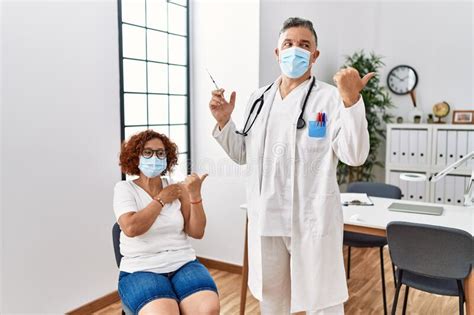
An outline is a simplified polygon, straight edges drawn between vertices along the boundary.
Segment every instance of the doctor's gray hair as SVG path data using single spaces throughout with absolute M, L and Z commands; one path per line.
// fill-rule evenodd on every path
M 315 40 L 316 46 L 318 45 L 318 38 L 312 22 L 309 20 L 297 17 L 290 17 L 284 21 L 282 29 L 280 31 L 279 36 L 290 28 L 297 27 L 303 27 L 311 31 L 313 35 Z

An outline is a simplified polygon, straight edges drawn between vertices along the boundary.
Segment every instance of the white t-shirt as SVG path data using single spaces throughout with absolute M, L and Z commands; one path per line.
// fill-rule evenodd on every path
M 120 266 L 120 270 L 130 273 L 140 271 L 147 271 L 159 273 L 166 273 L 175 271 L 188 262 L 196 259 L 195 252 L 188 239 L 187 235 L 184 231 L 184 219 L 181 210 L 181 204 L 179 200 L 176 200 L 170 204 L 166 204 L 148 231 L 141 235 L 134 237 L 128 237 L 122 231 L 120 235 L 120 251 L 123 256 Z M 117 221 L 122 214 L 129 212 L 137 212 L 144 208 L 152 201 L 152 197 L 144 190 L 131 180 L 118 182 L 115 186 L 113 205 L 115 214 Z M 163 188 L 167 186 L 168 182 L 173 183 L 169 177 L 162 177 Z
M 311 80 L 306 80 L 294 89 L 282 100 L 279 88 L 275 95 L 268 119 L 264 148 L 263 165 L 263 173 L 267 175 L 262 177 L 262 195 L 264 208 L 261 213 L 262 221 L 262 236 L 291 236 L 292 198 L 290 168 L 292 163 L 295 163 L 291 159 L 293 149 L 290 145 L 294 140 L 294 131 L 296 128 L 292 119 L 297 114 L 301 112 L 301 104 L 306 88 Z

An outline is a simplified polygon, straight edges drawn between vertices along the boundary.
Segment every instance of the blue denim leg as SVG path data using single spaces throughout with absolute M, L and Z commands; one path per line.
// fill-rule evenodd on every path
M 153 300 L 161 298 L 170 298 L 176 300 L 178 303 L 178 299 L 174 291 L 170 280 L 166 274 L 160 274 L 149 272 L 137 272 L 131 273 L 121 272 L 119 278 L 118 291 L 123 303 L 136 315 L 142 307 Z
M 171 275 L 171 282 L 175 292 L 180 302 L 188 296 L 199 291 L 209 290 L 218 293 L 218 291 L 215 283 L 209 272 L 204 265 L 201 264 L 197 259 L 186 264 L 179 269 Z

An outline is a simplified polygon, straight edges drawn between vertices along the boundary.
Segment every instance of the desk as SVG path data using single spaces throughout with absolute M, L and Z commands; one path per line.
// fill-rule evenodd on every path
M 388 207 L 393 201 L 404 203 L 416 203 L 422 205 L 437 205 L 431 203 L 417 202 L 370 197 L 375 206 L 351 206 L 343 207 L 344 226 L 343 230 L 380 236 L 386 236 L 386 227 L 389 222 L 394 221 L 402 221 L 434 225 L 460 229 L 468 232 L 474 236 L 474 208 L 448 205 L 443 205 L 444 209 L 442 216 L 427 215 L 389 211 Z M 246 227 L 243 268 L 242 274 L 240 314 L 245 315 L 246 296 L 248 276 L 247 227 Z M 474 272 L 472 269 L 470 275 L 464 280 L 465 290 L 467 315 L 474 315 Z M 239 207 L 246 211 L 248 206 L 244 204 Z M 355 214 L 359 215 L 357 220 L 350 220 Z

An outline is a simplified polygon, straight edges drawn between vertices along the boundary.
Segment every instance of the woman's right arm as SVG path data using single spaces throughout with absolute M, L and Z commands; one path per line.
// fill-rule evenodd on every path
M 146 207 L 140 210 L 126 212 L 120 215 L 118 219 L 118 222 L 122 231 L 129 237 L 135 237 L 143 234 L 147 232 L 153 224 L 158 216 L 161 212 L 163 206 L 161 204 L 158 200 L 153 199 Z M 162 190 L 156 197 L 161 199 L 164 204 L 170 203 L 179 198 L 182 192 L 179 185 L 169 185 Z
M 144 208 L 139 211 L 135 212 L 127 212 L 120 216 L 118 222 L 121 228 L 125 235 L 129 237 L 135 237 L 143 234 L 148 231 L 160 213 L 163 206 L 157 201 L 153 200 Z

